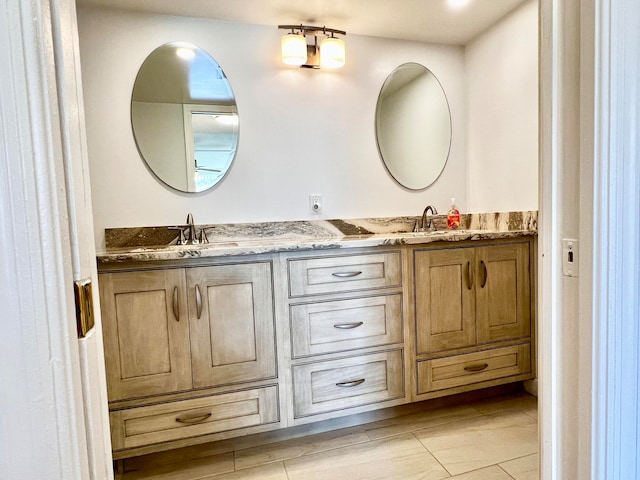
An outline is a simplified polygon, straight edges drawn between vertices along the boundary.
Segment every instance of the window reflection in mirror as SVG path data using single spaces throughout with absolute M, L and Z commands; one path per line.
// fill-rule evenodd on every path
M 157 178 L 174 189 L 185 192 L 200 192 L 210 188 L 221 180 L 229 170 L 235 156 L 238 142 L 238 125 L 239 121 L 234 94 L 227 79 L 218 63 L 202 49 L 189 44 L 175 42 L 163 45 L 152 52 L 143 63 L 137 76 L 132 94 L 131 113 L 133 133 L 140 153 L 149 168 Z
M 443 89 L 435 75 L 425 67 L 416 63 L 406 63 L 396 68 L 386 80 L 379 95 L 376 110 L 376 135 L 379 151 L 385 166 L 390 174 L 400 185 L 412 190 L 424 189 L 437 180 L 443 170 L 448 158 L 451 142 L 451 118 L 448 103 Z

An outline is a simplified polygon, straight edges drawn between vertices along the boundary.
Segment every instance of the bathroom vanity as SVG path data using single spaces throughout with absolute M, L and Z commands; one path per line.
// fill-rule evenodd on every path
M 211 243 L 204 245 L 153 245 L 153 229 L 121 229 L 106 234 L 112 246 L 98 256 L 100 293 L 114 459 L 309 423 L 534 378 L 535 374 L 534 305 L 536 229 L 536 212 L 514 212 L 510 214 L 465 216 L 462 230 L 412 233 L 413 218 L 203 226 Z

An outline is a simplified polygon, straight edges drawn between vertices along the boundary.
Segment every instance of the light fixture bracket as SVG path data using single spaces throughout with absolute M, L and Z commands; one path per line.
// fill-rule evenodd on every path
M 291 30 L 291 33 L 300 33 L 304 35 L 325 36 L 330 36 L 327 34 L 337 34 L 341 35 L 346 36 L 346 31 L 329 28 L 325 26 L 312 26 L 300 24 L 295 25 L 279 25 L 278 28 L 279 29 Z

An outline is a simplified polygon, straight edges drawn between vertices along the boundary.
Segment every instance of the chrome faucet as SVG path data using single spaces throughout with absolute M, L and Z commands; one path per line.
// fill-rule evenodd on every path
M 433 218 L 429 216 L 429 211 L 433 217 L 433 215 L 437 215 L 437 209 L 431 205 L 428 205 L 423 211 L 421 219 L 416 221 L 413 232 L 436 231 L 435 225 L 433 222 Z
M 188 213 L 186 221 L 187 234 L 186 235 L 186 244 L 197 244 L 198 242 L 196 235 L 196 231 L 193 216 L 191 213 Z
M 199 236 L 197 235 L 193 215 L 189 213 L 186 220 L 186 225 L 179 227 L 168 227 L 172 230 L 179 230 L 179 236 L 177 240 L 177 245 L 185 245 L 204 244 L 209 243 L 205 229 L 201 228 Z

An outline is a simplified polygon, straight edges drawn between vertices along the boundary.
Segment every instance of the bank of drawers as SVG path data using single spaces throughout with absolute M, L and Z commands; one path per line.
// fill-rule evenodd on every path
M 350 255 L 318 256 L 304 258 L 296 257 L 288 260 L 289 313 L 293 388 L 293 417 L 299 418 L 402 398 L 405 393 L 404 372 L 402 283 L 400 251 L 396 250 Z

